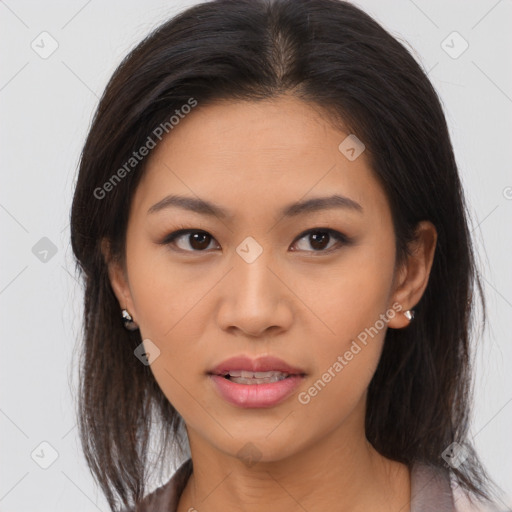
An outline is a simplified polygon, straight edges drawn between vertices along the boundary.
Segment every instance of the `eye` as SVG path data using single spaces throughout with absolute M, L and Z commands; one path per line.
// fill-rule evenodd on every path
M 306 239 L 306 243 L 314 249 L 307 248 L 291 249 L 293 251 L 319 252 L 328 253 L 339 248 L 340 245 L 350 245 L 351 239 L 345 235 L 329 228 L 314 228 L 302 233 L 296 240 L 293 245 L 295 245 L 303 239 Z M 202 230 L 186 229 L 181 229 L 170 234 L 160 243 L 164 245 L 174 245 L 178 251 L 191 252 L 206 252 L 211 243 L 215 238 L 207 232 Z
M 215 240 L 210 234 L 201 230 L 183 229 L 174 232 L 167 236 L 162 243 L 166 245 L 172 244 L 177 245 L 176 241 L 184 241 L 181 248 L 178 245 L 178 250 L 189 252 L 204 252 L 210 244 L 212 240 Z
M 306 239 L 306 243 L 313 247 L 313 251 L 306 248 L 298 250 L 304 250 L 310 252 L 330 252 L 337 249 L 336 243 L 329 245 L 330 242 L 337 242 L 338 245 L 347 245 L 350 243 L 350 239 L 345 235 L 329 228 L 314 228 L 302 233 L 296 240 Z

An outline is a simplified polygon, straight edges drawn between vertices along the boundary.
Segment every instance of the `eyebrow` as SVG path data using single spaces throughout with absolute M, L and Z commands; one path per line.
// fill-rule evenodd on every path
M 280 210 L 280 216 L 285 217 L 292 217 L 304 214 L 328 209 L 339 208 L 347 209 L 362 213 L 364 208 L 355 201 L 347 197 L 336 194 L 331 196 L 319 197 L 293 203 L 286 206 Z M 187 196 L 173 195 L 168 195 L 148 209 L 148 214 L 155 213 L 167 208 L 178 208 L 204 215 L 222 218 L 232 218 L 233 214 L 226 209 L 213 203 L 197 198 Z

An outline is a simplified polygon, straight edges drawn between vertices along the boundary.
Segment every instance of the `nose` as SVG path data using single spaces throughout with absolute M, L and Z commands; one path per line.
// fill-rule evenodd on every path
M 266 249 L 255 260 L 249 263 L 236 253 L 233 256 L 233 267 L 223 284 L 222 293 L 222 302 L 218 312 L 218 322 L 221 328 L 226 331 L 237 332 L 252 337 L 266 337 L 288 330 L 293 320 L 292 298 L 293 294 L 288 287 L 272 259 L 271 250 Z

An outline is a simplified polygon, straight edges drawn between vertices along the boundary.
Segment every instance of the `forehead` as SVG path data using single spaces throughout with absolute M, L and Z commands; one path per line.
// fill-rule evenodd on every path
M 265 208 L 277 209 L 285 204 L 310 197 L 340 194 L 367 205 L 369 209 L 386 206 L 387 201 L 370 167 L 364 151 L 352 161 L 339 148 L 350 134 L 333 126 L 319 108 L 295 98 L 283 97 L 278 99 L 257 101 L 221 101 L 204 106 L 200 104 L 171 130 L 150 154 L 145 172 L 134 198 L 135 208 L 144 207 L 145 211 L 168 193 L 179 193 L 204 198 L 215 197 L 215 203 L 233 206 L 229 210 L 238 211 L 244 215 Z

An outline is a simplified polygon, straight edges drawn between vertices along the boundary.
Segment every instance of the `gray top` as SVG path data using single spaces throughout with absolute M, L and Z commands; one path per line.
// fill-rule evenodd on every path
M 419 462 L 412 464 L 411 473 L 411 512 L 481 512 L 495 509 L 474 505 L 464 499 L 462 495 L 458 495 L 452 491 L 449 474 L 445 469 L 432 467 Z M 176 512 L 180 497 L 192 472 L 192 460 L 189 458 L 181 465 L 168 482 L 144 498 L 140 512 Z M 121 510 L 123 512 L 135 512 L 134 508 Z

